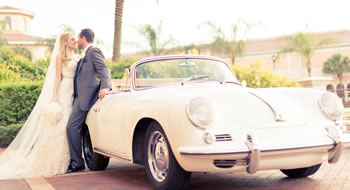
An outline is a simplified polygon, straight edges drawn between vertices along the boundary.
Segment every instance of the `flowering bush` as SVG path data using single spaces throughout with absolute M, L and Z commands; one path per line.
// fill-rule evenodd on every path
M 27 80 L 35 81 L 44 79 L 46 72 L 50 59 L 49 57 L 32 62 L 27 58 L 16 54 L 13 50 L 4 48 L 0 48 L 0 82 L 10 82 Z
M 242 82 L 244 79 L 247 83 L 247 87 L 258 88 L 281 87 L 299 87 L 300 85 L 299 83 L 294 80 L 290 79 L 289 80 L 287 76 L 283 76 L 276 73 L 267 69 L 263 68 L 262 64 L 259 60 L 258 62 L 254 64 L 250 64 L 250 66 L 249 67 L 238 64 L 230 65 L 231 70 L 235 73 L 236 77 Z

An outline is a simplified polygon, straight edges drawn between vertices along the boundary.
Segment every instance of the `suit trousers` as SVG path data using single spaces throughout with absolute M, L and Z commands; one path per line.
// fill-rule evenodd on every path
M 69 144 L 69 147 L 71 159 L 70 165 L 73 167 L 80 167 L 84 166 L 84 161 L 82 157 L 82 146 L 81 141 L 83 125 L 84 125 L 88 111 L 83 111 L 80 109 L 79 102 L 79 97 L 75 97 L 73 103 L 72 111 L 69 119 L 68 122 L 66 130 L 67 130 L 67 136 Z

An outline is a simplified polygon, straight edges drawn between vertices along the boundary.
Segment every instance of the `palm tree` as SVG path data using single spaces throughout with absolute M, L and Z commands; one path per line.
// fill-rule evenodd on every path
M 121 41 L 121 34 L 123 10 L 124 0 L 116 0 L 115 17 L 114 23 L 115 27 L 114 32 L 113 53 L 112 59 L 113 61 L 117 61 L 120 59 Z
M 43 45 L 48 47 L 48 51 L 51 53 L 53 50 L 57 37 L 56 35 L 53 35 L 49 37 L 39 41 L 38 43 L 39 45 Z M 57 28 L 59 29 L 59 33 L 68 32 L 73 32 L 71 33 L 75 34 L 74 30 L 71 26 L 63 24 L 62 24 Z M 79 51 L 78 49 L 77 51 Z
M 114 23 L 115 27 L 114 32 L 113 53 L 112 60 L 114 61 L 118 61 L 120 58 L 121 45 L 122 25 L 123 10 L 124 0 L 116 0 L 115 17 Z M 159 0 L 156 0 L 156 3 L 159 4 Z
M 225 47 L 227 44 L 227 40 L 225 35 L 221 28 L 220 28 L 214 23 L 210 21 L 206 21 L 208 22 L 201 23 L 198 27 L 200 28 L 204 26 L 207 27 L 212 36 L 212 40 L 209 45 L 210 45 L 210 48 L 213 53 L 222 53 L 225 51 Z
M 297 53 L 306 60 L 306 65 L 309 78 L 310 76 L 311 78 L 311 73 L 312 69 L 311 64 L 311 59 L 314 54 L 315 50 L 316 49 L 324 45 L 331 43 L 334 39 L 328 38 L 320 41 L 316 43 L 314 41 L 313 36 L 311 33 L 307 32 L 298 32 L 298 33 L 290 35 L 285 38 L 289 44 L 288 47 L 283 49 L 281 53 L 291 52 L 295 52 Z
M 61 24 L 59 27 L 60 34 L 61 33 L 66 32 L 70 32 L 74 34 L 75 36 L 75 32 L 74 29 L 70 26 L 65 24 Z
M 342 84 L 343 73 L 346 72 L 350 71 L 350 61 L 348 57 L 343 57 L 339 54 L 335 54 L 327 60 L 324 64 L 323 68 L 323 72 L 327 74 L 332 74 L 337 76 L 339 80 L 339 83 Z
M 232 26 L 231 37 L 231 38 L 226 37 L 226 36 L 222 30 L 222 29 L 218 27 L 213 23 L 209 21 L 201 24 L 198 26 L 200 27 L 204 25 L 209 27 L 209 28 L 213 34 L 213 39 L 211 43 L 210 44 L 211 49 L 215 52 L 218 53 L 222 53 L 224 54 L 231 59 L 231 63 L 234 64 L 235 62 L 236 57 L 240 57 L 244 55 L 245 45 L 245 40 L 247 37 L 248 31 L 251 30 L 251 29 L 253 25 L 249 25 L 245 20 L 240 19 Z
M 150 24 L 145 25 L 140 28 L 140 33 L 148 42 L 151 53 L 155 56 L 160 55 L 164 50 L 166 46 L 173 42 L 173 39 L 169 37 L 169 39 L 165 41 L 161 42 L 160 39 L 160 38 L 162 31 L 162 22 L 160 22 L 157 28 L 152 27 Z

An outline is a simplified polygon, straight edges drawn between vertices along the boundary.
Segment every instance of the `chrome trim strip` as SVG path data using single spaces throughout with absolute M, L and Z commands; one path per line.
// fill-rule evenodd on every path
M 130 163 L 131 161 L 131 159 L 123 155 L 109 151 L 105 150 L 95 147 L 94 146 L 94 151 L 95 151 L 102 154 L 106 155 L 110 157 L 113 157 L 129 161 Z
M 256 97 L 266 104 L 272 111 L 274 115 L 275 119 L 275 121 L 280 122 L 282 122 L 286 120 L 284 119 L 282 114 L 281 113 L 277 111 L 277 109 L 264 99 L 255 93 L 251 91 L 249 91 L 250 94 Z
M 241 152 L 225 152 L 211 153 L 207 152 L 199 153 L 183 152 L 180 152 L 181 155 L 188 156 L 203 156 L 207 155 L 216 156 L 225 155 L 236 154 L 234 155 L 239 154 L 248 154 L 251 152 L 247 151 L 243 151 Z
M 292 151 L 304 151 L 309 152 L 310 150 L 308 149 L 322 149 L 326 150 L 331 149 L 335 146 L 332 144 L 322 145 L 305 147 L 295 148 L 276 149 L 268 150 L 260 150 L 260 152 L 265 154 L 277 152 Z M 251 152 L 249 151 L 241 151 L 239 152 L 208 152 L 198 153 L 184 152 L 180 152 L 181 155 L 188 156 L 213 156 L 228 155 L 233 154 L 231 155 L 244 154 L 248 154 Z

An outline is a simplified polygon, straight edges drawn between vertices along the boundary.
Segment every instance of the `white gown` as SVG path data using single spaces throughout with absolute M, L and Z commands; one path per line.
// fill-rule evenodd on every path
M 34 145 L 30 151 L 24 155 L 13 157 L 15 156 L 9 157 L 11 159 L 6 161 L 6 165 L 2 166 L 0 163 L 0 180 L 4 179 L 25 178 L 43 176 L 51 176 L 65 173 L 68 167 L 70 160 L 69 146 L 67 141 L 66 126 L 72 109 L 72 105 L 74 89 L 73 82 L 76 69 L 76 61 L 72 61 L 62 65 L 62 71 L 63 77 L 58 90 L 58 103 L 63 107 L 63 115 L 60 121 L 55 124 L 51 123 L 41 116 L 39 121 L 37 121 L 40 132 Z

